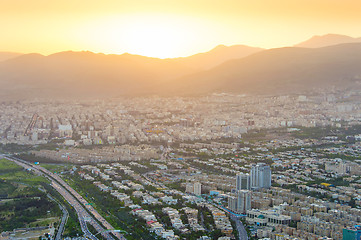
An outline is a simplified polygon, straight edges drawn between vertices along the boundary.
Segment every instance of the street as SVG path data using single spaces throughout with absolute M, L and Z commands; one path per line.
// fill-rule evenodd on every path
M 240 220 L 240 219 L 235 216 L 231 214 L 231 218 L 234 222 L 235 220 L 237 230 L 239 235 L 239 240 L 248 240 L 248 236 L 243 224 Z

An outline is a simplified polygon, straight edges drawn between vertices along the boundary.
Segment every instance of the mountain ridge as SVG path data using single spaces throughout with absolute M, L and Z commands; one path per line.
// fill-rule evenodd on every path
M 361 43 L 348 43 L 319 48 L 288 47 L 257 51 L 244 57 L 235 59 L 231 58 L 214 67 L 206 68 L 200 66 L 211 66 L 214 62 L 208 63 L 206 57 L 204 62 L 197 65 L 193 64 L 194 58 L 166 59 L 152 58 L 129 54 L 122 55 L 97 53 L 86 51 L 81 52 L 65 51 L 46 56 L 39 54 L 26 54 L 0 62 L 0 98 L 17 97 L 27 98 L 34 97 L 110 97 L 115 96 L 152 94 L 167 95 L 199 94 L 225 91 L 230 92 L 260 94 L 273 94 L 297 92 L 332 86 L 341 87 L 355 86 L 359 81 L 361 74 Z M 232 47 L 219 46 L 214 49 L 212 53 Z M 202 60 L 204 55 L 200 55 Z
M 357 76 L 361 76 L 361 43 L 353 43 L 349 44 L 343 44 L 316 49 L 289 47 L 266 50 L 241 59 L 231 60 L 220 65 L 210 70 L 184 77 L 178 80 L 177 90 L 181 92 L 192 92 L 196 94 L 219 91 L 245 93 L 256 93 L 260 94 L 273 93 L 286 93 L 306 91 L 316 87 L 327 87 L 331 85 L 342 87 L 354 84 L 353 80 L 357 81 Z M 167 91 L 175 91 L 169 85 Z
M 64 96 L 81 96 L 94 94 L 96 96 L 106 96 L 120 94 L 126 94 L 143 93 L 156 86 L 161 83 L 166 83 L 185 75 L 201 71 L 209 64 L 214 64 L 212 59 L 210 63 L 208 57 L 202 57 L 197 66 L 187 61 L 195 61 L 191 58 L 179 59 L 161 59 L 129 54 L 111 54 L 95 53 L 87 51 L 76 52 L 74 51 L 64 51 L 45 56 L 37 53 L 25 54 L 0 62 L 0 88 L 4 91 L 0 92 L 0 96 L 8 96 L 9 94 L 22 96 L 28 95 L 43 96 L 55 96 L 60 94 Z M 211 56 L 214 52 L 209 52 L 204 55 Z M 243 45 L 242 49 L 249 49 Z M 251 53 L 253 48 L 249 47 Z M 218 59 L 215 55 L 213 59 Z
M 347 43 L 354 43 L 361 42 L 361 37 L 359 38 L 354 38 L 346 35 L 336 34 L 328 34 L 324 35 L 316 35 L 307 40 L 293 46 L 298 47 L 313 48 L 317 48 L 335 45 Z
M 12 58 L 18 57 L 19 56 L 23 54 L 19 53 L 13 52 L 8 52 L 6 51 L 4 52 L 0 52 L 0 62 L 5 61 Z

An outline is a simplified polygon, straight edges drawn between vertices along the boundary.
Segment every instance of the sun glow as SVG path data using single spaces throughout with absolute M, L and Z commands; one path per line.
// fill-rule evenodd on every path
M 193 48 L 202 45 L 199 35 L 204 33 L 199 31 L 200 28 L 206 31 L 205 27 L 199 26 L 202 24 L 191 19 L 179 18 L 172 16 L 137 16 L 115 17 L 104 19 L 95 23 L 91 24 L 91 28 L 82 27 L 87 31 L 80 33 L 81 37 L 93 35 L 85 41 L 91 41 L 94 48 L 101 49 L 102 52 L 111 53 L 120 53 L 127 52 L 133 54 L 137 54 L 150 57 L 165 58 L 169 58 L 183 56 L 194 54 L 198 50 Z
M 208 51 L 218 45 L 232 45 L 241 44 L 255 47 L 270 48 L 289 46 L 299 43 L 315 35 L 334 33 L 356 37 L 360 36 L 361 10 L 361 0 L 345 0 L 341 1 L 319 0 L 310 1 L 300 0 L 287 1 L 283 0 L 254 1 L 236 0 L 124 0 L 109 0 L 103 1 L 75 0 L 50 1 L 42 0 L 22 1 L 18 0 L 8 1 L 2 0 L 0 4 L 0 19 L 1 25 L 0 50 L 27 53 L 37 52 L 46 55 L 66 50 L 81 51 L 85 50 L 96 52 L 120 54 L 125 52 L 162 58 L 171 57 L 188 56 L 196 53 Z

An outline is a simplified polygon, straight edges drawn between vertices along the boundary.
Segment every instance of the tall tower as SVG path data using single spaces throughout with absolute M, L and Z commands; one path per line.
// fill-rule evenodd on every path
M 238 200 L 237 196 L 233 195 L 230 195 L 228 198 L 228 208 L 233 212 L 237 212 Z
M 194 194 L 198 196 L 201 195 L 201 183 L 199 182 L 195 182 L 194 185 Z
M 239 190 L 250 190 L 250 176 L 249 174 L 241 173 L 237 175 L 236 176 L 236 188 L 237 192 Z
M 251 192 L 248 190 L 239 190 L 237 193 L 237 212 L 240 213 L 246 213 L 247 210 L 251 209 Z
M 256 165 L 252 165 L 252 167 L 250 173 L 251 185 L 251 189 L 268 188 L 272 187 L 271 186 L 271 171 L 270 166 L 264 163 L 260 163 Z
M 251 209 L 251 191 L 247 190 L 239 190 L 234 194 L 230 195 L 228 199 L 228 208 L 232 211 L 238 213 L 246 213 L 247 210 Z

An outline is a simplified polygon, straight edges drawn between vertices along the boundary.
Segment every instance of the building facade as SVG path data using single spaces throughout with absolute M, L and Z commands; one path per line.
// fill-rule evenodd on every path
M 272 187 L 271 186 L 271 171 L 270 166 L 264 163 L 260 163 L 252 165 L 251 169 L 250 174 L 251 189 L 268 188 Z
M 196 195 L 201 195 L 201 183 L 199 182 L 195 182 L 194 185 L 194 189 L 193 193 Z
M 239 190 L 250 190 L 250 176 L 249 174 L 241 173 L 236 176 L 236 188 L 237 192 Z
M 251 209 L 251 192 L 248 190 L 238 190 L 236 193 L 229 196 L 228 201 L 228 208 L 232 211 L 236 213 L 242 214 L 246 213 L 247 210 Z

